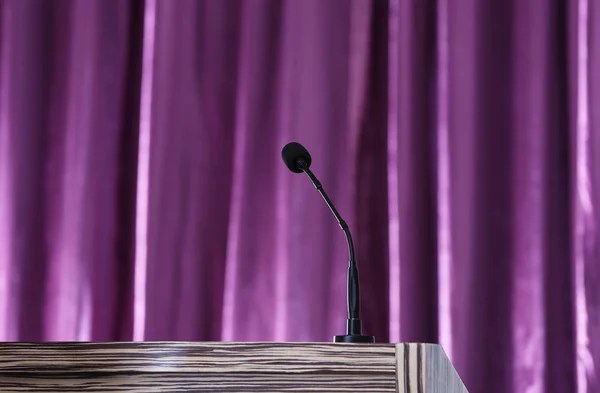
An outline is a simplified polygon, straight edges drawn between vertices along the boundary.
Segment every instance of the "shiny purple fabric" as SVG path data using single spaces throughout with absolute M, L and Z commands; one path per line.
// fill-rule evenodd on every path
M 471 0 L 145 0 L 0 0 L 0 341 L 123 340 L 327 341 L 344 330 L 347 253 L 343 235 L 309 180 L 288 171 L 280 160 L 280 148 L 290 140 L 301 142 L 312 152 L 314 170 L 353 231 L 361 270 L 364 326 L 380 342 L 418 341 L 442 343 L 471 393 L 600 392 L 600 3 L 590 0 L 517 0 L 490 2 Z

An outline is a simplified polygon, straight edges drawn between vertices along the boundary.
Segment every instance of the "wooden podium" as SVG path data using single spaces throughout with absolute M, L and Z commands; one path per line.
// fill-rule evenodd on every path
M 370 344 L 278 343 L 160 342 L 90 343 L 4 343 L 0 344 L 0 392 L 134 392 L 138 393 L 161 392 L 387 392 L 413 393 L 467 393 L 466 389 L 441 347 L 434 344 Z

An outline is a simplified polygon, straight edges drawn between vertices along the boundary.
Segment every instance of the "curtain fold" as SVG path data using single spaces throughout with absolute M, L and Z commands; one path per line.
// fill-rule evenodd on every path
M 104 2 L 60 1 L 46 2 L 26 1 L 2 1 L 1 71 L 2 75 L 0 105 L 2 116 L 1 139 L 2 159 L 0 198 L 2 205 L 1 257 L 2 338 L 8 340 L 97 340 L 126 339 L 129 335 L 124 328 L 129 318 L 124 302 L 128 302 L 130 260 L 128 250 L 133 251 L 130 234 L 123 232 L 133 217 L 127 208 L 134 191 L 129 189 L 131 183 L 135 184 L 135 172 L 130 170 L 137 131 L 130 120 L 135 113 L 136 87 L 130 64 L 130 45 L 135 44 L 135 13 L 141 3 L 109 0 Z M 121 142 L 135 142 L 130 146 L 123 146 Z
M 390 0 L 128 0 L 1 0 L 0 5 L 0 339 L 20 341 L 121 340 L 327 341 L 344 330 L 347 254 L 344 236 L 308 179 L 290 172 L 280 160 L 280 150 L 289 140 L 303 143 L 313 155 L 313 168 L 353 232 L 361 275 L 363 327 L 380 342 L 441 342 L 471 392 L 594 392 L 600 390 L 600 302 L 599 207 L 600 158 L 600 5 L 591 0 L 562 1 Z

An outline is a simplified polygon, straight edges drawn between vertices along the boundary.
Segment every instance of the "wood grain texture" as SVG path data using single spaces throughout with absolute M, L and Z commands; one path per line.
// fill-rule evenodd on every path
M 0 392 L 7 392 L 154 392 L 396 392 L 396 377 L 395 346 L 390 344 L 359 345 L 353 344 L 283 343 L 196 343 L 174 342 L 144 342 L 138 343 L 0 343 Z
M 231 343 L 142 342 L 134 343 L 0 343 L 0 392 L 241 392 L 341 392 L 468 393 L 440 345 L 431 344 L 348 344 L 302 343 Z
M 397 382 L 399 392 L 408 393 L 427 393 L 431 392 L 442 393 L 469 393 L 441 346 L 436 344 L 408 343 L 396 344 Z

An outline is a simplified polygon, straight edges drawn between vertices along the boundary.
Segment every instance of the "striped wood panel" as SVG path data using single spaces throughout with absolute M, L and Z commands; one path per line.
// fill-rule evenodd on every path
M 396 350 L 393 344 L 373 344 L 265 343 L 197 343 L 175 342 L 142 342 L 138 343 L 0 343 L 0 392 L 156 392 L 375 392 L 396 392 Z
M 402 343 L 396 345 L 397 379 L 397 385 L 400 392 L 407 393 L 426 393 L 430 392 L 443 393 L 469 393 L 440 345 L 434 344 L 410 343 Z

